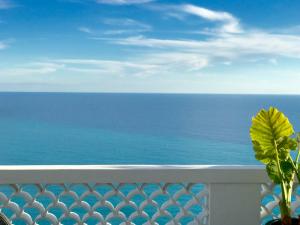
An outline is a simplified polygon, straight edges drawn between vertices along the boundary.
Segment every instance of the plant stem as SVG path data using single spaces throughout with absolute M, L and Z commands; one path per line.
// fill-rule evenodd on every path
M 280 202 L 279 207 L 280 205 L 281 216 L 284 221 L 286 221 L 288 222 L 284 225 L 290 225 L 289 220 L 290 222 L 291 206 L 291 197 L 292 191 L 291 193 L 292 187 L 291 181 L 290 183 L 285 183 L 285 181 L 283 173 L 281 169 L 278 153 L 278 150 L 276 141 L 274 141 L 275 153 L 276 158 L 276 162 L 280 177 L 281 182 L 280 182 L 282 193 L 282 199 Z
M 293 160 L 291 156 L 289 154 L 289 158 L 291 161 L 291 165 L 292 163 L 293 168 L 298 175 L 298 170 L 297 172 L 298 166 L 296 162 L 298 161 L 296 158 L 295 163 Z M 299 156 L 299 151 L 298 154 Z
M 281 182 L 282 194 L 282 196 L 285 203 L 286 201 L 286 188 L 284 184 L 284 178 L 281 168 L 279 160 L 277 145 L 276 141 L 274 141 L 275 150 L 276 162 L 280 177 Z
M 295 161 L 296 164 L 298 164 L 298 162 L 300 154 L 300 145 L 298 142 L 298 151 Z
M 300 155 L 300 144 L 297 140 L 297 145 L 298 151 L 295 161 L 297 170 L 296 173 L 298 173 L 298 162 Z

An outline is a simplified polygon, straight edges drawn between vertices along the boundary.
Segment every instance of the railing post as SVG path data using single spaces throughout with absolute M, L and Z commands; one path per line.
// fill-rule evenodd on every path
M 260 191 L 261 187 L 260 184 L 256 184 L 240 183 L 241 184 L 233 183 L 228 184 L 226 183 L 213 183 L 209 185 L 209 225 L 260 225 Z

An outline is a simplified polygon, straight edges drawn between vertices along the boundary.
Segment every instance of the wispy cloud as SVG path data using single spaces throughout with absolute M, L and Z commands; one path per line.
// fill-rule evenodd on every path
M 98 75 L 137 76 L 139 77 L 149 75 L 155 75 L 163 73 L 172 75 L 176 71 L 180 70 L 183 72 L 192 73 L 198 71 L 207 66 L 208 60 L 200 55 L 191 53 L 171 53 L 153 53 L 145 55 L 142 57 L 131 57 L 126 60 L 112 60 L 90 59 L 64 59 L 52 60 L 51 62 L 59 65 L 64 64 L 63 70 L 69 70 L 74 71 L 82 73 L 97 73 Z
M 55 73 L 68 72 L 72 74 L 100 76 L 104 76 L 133 77 L 137 77 L 141 78 L 149 76 L 155 76 L 159 74 L 169 75 L 171 76 L 179 71 L 186 73 L 196 73 L 208 65 L 208 60 L 200 55 L 191 53 L 153 53 L 145 55 L 142 57 L 130 57 L 126 60 L 113 60 L 93 59 L 79 58 L 51 59 L 29 63 L 21 65 L 15 65 L 11 68 L 1 68 L 0 73 L 1 76 L 23 76 L 50 75 Z
M 149 32 L 152 30 L 152 26 L 148 24 L 135 20 L 128 18 L 106 18 L 101 21 L 101 23 L 105 25 L 109 27 L 109 28 L 102 29 L 96 28 L 93 29 L 89 27 L 85 26 L 78 27 L 78 30 L 84 33 L 92 35 L 122 35 L 120 34 L 132 35 L 145 32 Z
M 147 9 L 155 11 L 162 12 L 164 17 L 175 18 L 182 21 L 189 20 L 191 16 L 195 16 L 204 20 L 218 24 L 217 28 L 212 29 L 212 28 L 206 29 L 214 32 L 237 33 L 243 32 L 240 24 L 239 19 L 227 12 L 221 11 L 217 11 L 191 4 L 181 4 L 177 5 L 173 4 L 151 4 L 146 7 Z
M 117 35 L 124 34 L 131 35 L 139 33 L 148 32 L 152 30 L 152 26 L 148 24 L 135 20 L 128 18 L 117 18 L 119 19 L 113 18 L 107 18 L 102 20 L 102 23 L 110 26 L 110 29 L 108 30 L 103 31 L 102 34 L 107 35 Z
M 81 74 L 94 74 L 98 75 L 119 76 L 125 76 L 129 75 L 134 76 L 142 71 L 152 70 L 157 65 L 134 61 L 109 60 L 95 59 L 74 59 L 62 59 L 54 60 L 51 62 L 65 65 L 64 66 L 64 70 L 67 70 L 80 73 Z
M 122 27 L 128 29 L 134 29 L 138 31 L 148 31 L 152 30 L 152 26 L 148 24 L 132 19 L 128 18 L 105 18 L 107 19 L 103 19 L 102 22 L 103 24 L 108 25 L 114 27 Z
M 21 65 L 14 65 L 13 67 L 9 68 L 1 68 L 0 71 L 0 75 L 3 76 L 28 76 L 37 75 L 48 74 L 56 72 L 64 67 L 64 65 L 56 63 L 48 62 L 31 62 L 33 63 L 29 63 Z
M 234 59 L 238 59 L 242 57 L 256 57 L 267 56 L 272 57 L 276 56 L 285 57 L 296 58 L 300 59 L 300 36 L 278 34 L 274 34 L 260 31 L 250 31 L 242 34 L 218 36 L 205 40 L 200 41 L 196 40 L 161 39 L 149 38 L 142 36 L 137 36 L 120 39 L 106 39 L 111 42 L 122 45 L 139 46 L 158 49 L 165 49 L 169 51 L 182 52 L 197 53 L 205 57 L 210 59 L 214 58 L 216 60 L 224 59 L 229 60 Z
M 128 5 L 139 4 L 143 4 L 155 1 L 153 0 L 96 0 L 96 2 L 102 4 L 119 5 Z
M 15 6 L 11 1 L 7 0 L 0 0 L 0 10 L 3 9 L 9 9 L 15 7 Z
M 102 34 L 107 35 L 116 35 L 127 34 L 134 33 L 138 32 L 136 30 L 120 29 L 116 29 L 114 30 L 107 30 L 102 32 Z
M 86 27 L 78 27 L 78 30 L 85 33 L 92 34 L 93 32 L 90 28 Z
M 186 5 L 179 6 L 178 9 L 189 14 L 191 14 L 202 18 L 210 21 L 214 21 L 223 22 L 222 31 L 230 33 L 237 33 L 241 32 L 241 30 L 238 19 L 229 13 L 225 12 L 215 11 L 201 7 L 189 4 L 184 4 Z

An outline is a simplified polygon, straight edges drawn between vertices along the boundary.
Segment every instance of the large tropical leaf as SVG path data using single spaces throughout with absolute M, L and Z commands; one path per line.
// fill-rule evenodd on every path
M 250 129 L 250 133 L 256 158 L 262 162 L 266 164 L 273 160 L 275 156 L 276 150 L 276 145 L 280 143 L 282 139 L 287 139 L 284 137 L 288 137 L 294 133 L 293 128 L 288 119 L 284 114 L 273 107 L 270 107 L 268 111 L 263 109 L 254 117 L 252 119 L 252 125 Z

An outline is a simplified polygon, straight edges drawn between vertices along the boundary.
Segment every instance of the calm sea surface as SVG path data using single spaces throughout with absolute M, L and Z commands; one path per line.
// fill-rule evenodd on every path
M 257 164 L 254 158 L 248 133 L 251 122 L 251 117 L 262 107 L 276 106 L 286 114 L 294 125 L 295 130 L 300 130 L 300 96 L 234 95 L 192 95 L 170 94 L 95 94 L 39 93 L 0 93 L 0 164 Z

